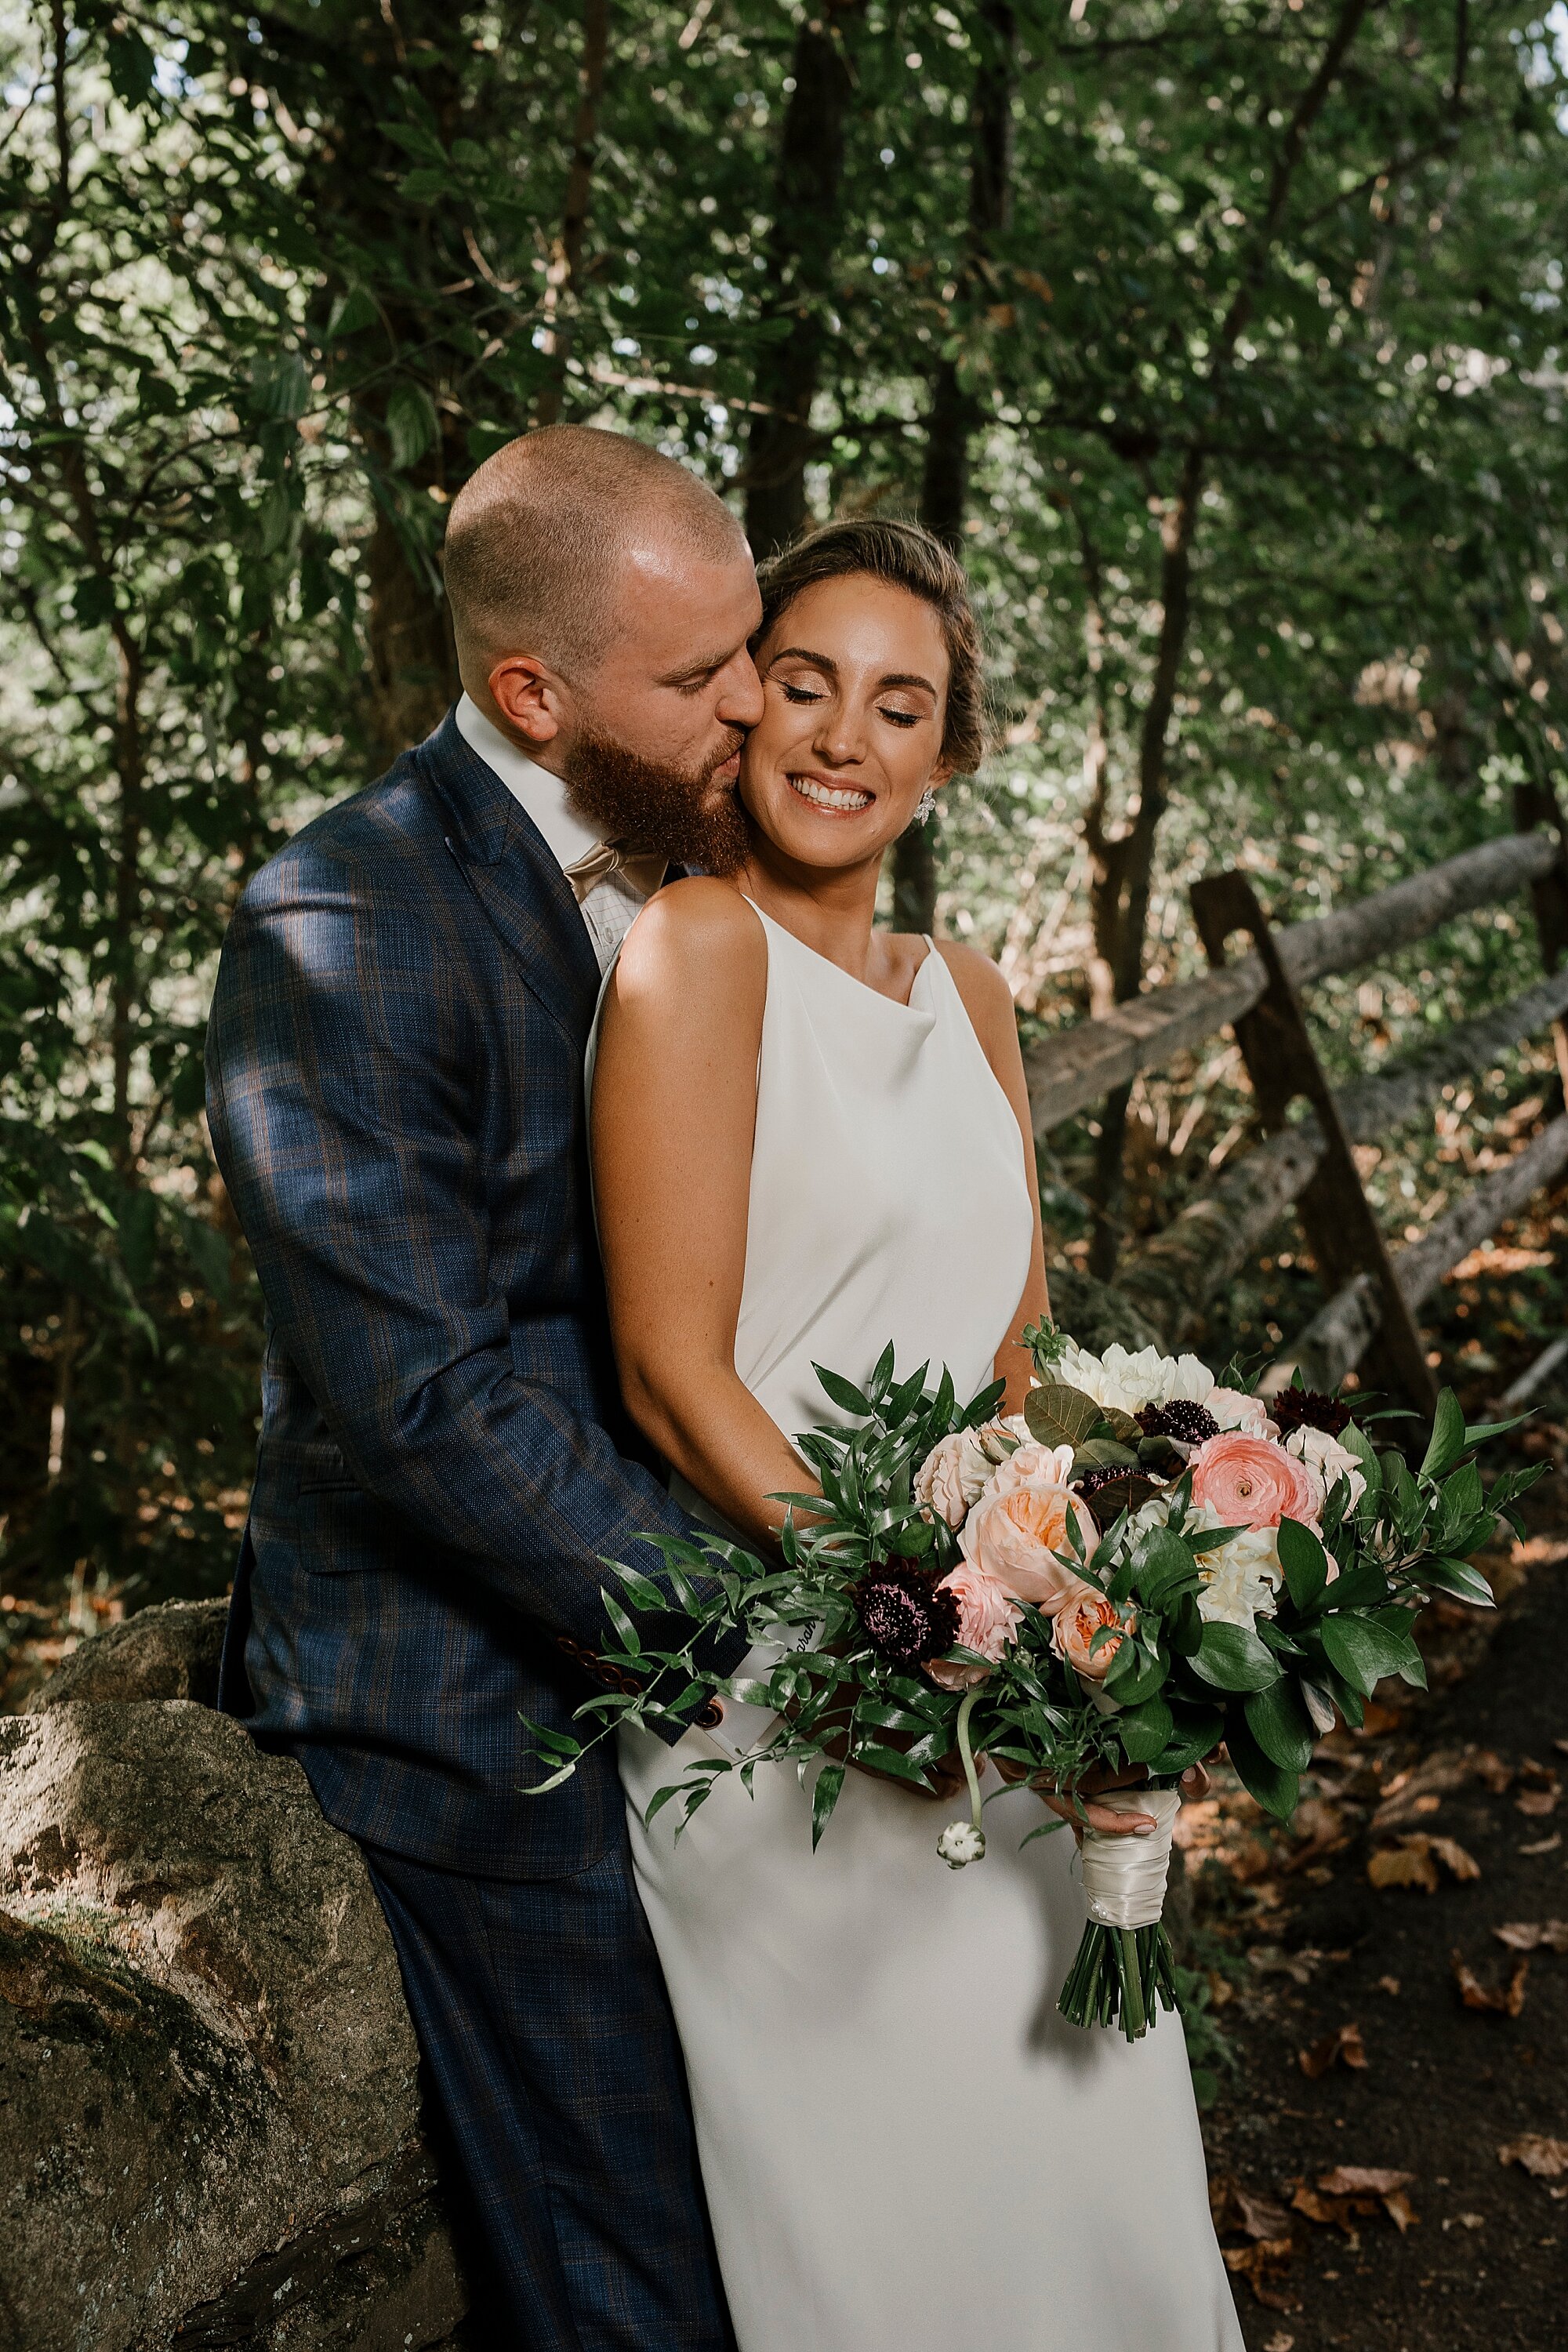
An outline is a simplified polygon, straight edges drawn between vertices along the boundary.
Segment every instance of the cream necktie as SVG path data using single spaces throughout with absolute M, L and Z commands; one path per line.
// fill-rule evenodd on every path
M 616 876 L 623 879 L 629 889 L 644 899 L 652 895 L 663 880 L 669 861 L 663 855 L 642 850 L 629 844 L 600 843 L 562 869 L 580 907 L 599 884 Z

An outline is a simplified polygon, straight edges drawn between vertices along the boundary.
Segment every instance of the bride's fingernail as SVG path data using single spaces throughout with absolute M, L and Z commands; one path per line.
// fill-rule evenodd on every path
M 1144 1838 L 1152 1833 L 1155 1824 L 1152 1819 L 1142 1819 L 1134 1824 L 1134 1834 Z

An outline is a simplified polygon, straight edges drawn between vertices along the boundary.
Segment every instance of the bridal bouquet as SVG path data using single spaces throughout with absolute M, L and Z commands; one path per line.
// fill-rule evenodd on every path
M 1195 1357 L 1110 1349 L 1099 1358 L 1047 1326 L 1026 1334 L 1037 1374 L 1021 1416 L 995 1418 L 1001 1384 L 960 1405 L 947 1374 L 928 1390 L 925 1367 L 900 1381 L 889 1348 L 864 1388 L 817 1368 L 840 1418 L 795 1438 L 822 1491 L 793 1496 L 776 1566 L 717 1536 L 659 1543 L 670 1588 L 691 1621 L 675 1647 L 649 1648 L 621 1600 L 605 1591 L 615 1688 L 584 1703 L 583 1736 L 533 1729 L 551 1788 L 623 1719 L 693 1721 L 716 1696 L 763 1706 L 767 1727 L 752 1748 L 698 1759 L 647 1809 L 678 1801 L 685 1825 L 725 1774 L 789 1762 L 813 1781 L 813 1843 L 821 1839 L 851 1765 L 930 1789 L 931 1769 L 957 1752 L 969 1787 L 970 1815 L 942 1831 L 937 1852 L 953 1868 L 984 1857 L 979 1759 L 989 1755 L 1005 1775 L 1070 1792 L 1092 1768 L 1143 1768 L 1148 1782 L 1100 1801 L 1155 1816 L 1153 1835 L 1113 1837 L 1084 1826 L 1079 1845 L 1089 1922 L 1059 2003 L 1075 2023 L 1117 2023 L 1133 2040 L 1175 2002 L 1173 1959 L 1161 1917 L 1182 1771 L 1224 1742 L 1242 1782 L 1270 1813 L 1288 1819 L 1315 1741 L 1341 1716 L 1354 1725 L 1383 1676 L 1425 1679 L 1411 1625 L 1432 1591 L 1490 1606 L 1489 1588 L 1468 1560 L 1540 1471 L 1505 1474 L 1484 1496 L 1473 1448 L 1514 1423 L 1471 1427 L 1446 1391 L 1419 1470 L 1375 1447 L 1344 1400 L 1292 1388 L 1267 1402 L 1214 1376 Z M 694 1664 L 702 1634 L 741 1630 L 752 1646 L 743 1673 L 719 1679 Z M 668 1598 L 645 1578 L 608 1562 L 631 1609 L 667 1613 Z

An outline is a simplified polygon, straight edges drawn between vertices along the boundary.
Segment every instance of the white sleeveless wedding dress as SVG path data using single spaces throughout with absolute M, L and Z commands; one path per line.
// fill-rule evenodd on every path
M 758 1771 L 753 1800 L 728 1777 L 675 1844 L 671 1807 L 643 1825 L 648 1800 L 713 1745 L 693 1731 L 673 1751 L 646 1733 L 622 1734 L 621 1760 L 637 1883 L 667 1979 L 689 2069 L 704 2180 L 741 2352 L 1242 2352 L 1242 2340 L 1208 2214 L 1204 2158 L 1179 2021 L 1169 2016 L 1141 2043 L 1067 2025 L 1055 2003 L 1085 1922 L 1066 1830 L 1017 1850 L 1042 1811 L 1026 1790 L 988 1806 L 988 1858 L 953 1874 L 936 1856 L 937 1832 L 957 1811 L 852 1772 L 818 1852 L 811 1851 L 808 1796 L 789 1769 Z M 1026 1280 L 1033 1223 L 1018 1131 L 942 956 L 929 948 L 906 1006 L 877 994 L 763 915 L 769 961 L 737 1371 L 786 1436 L 833 1417 L 812 1362 L 863 1380 L 889 1339 L 901 1371 L 946 1363 L 963 1397 L 987 1381 Z

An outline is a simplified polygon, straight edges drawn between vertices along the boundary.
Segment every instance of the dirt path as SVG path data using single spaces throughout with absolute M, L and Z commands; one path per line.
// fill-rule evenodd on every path
M 1331 1740 L 1283 1874 L 1248 1870 L 1245 1843 L 1238 1878 L 1216 1862 L 1199 1871 L 1199 1952 L 1223 1958 L 1215 1986 L 1239 1988 L 1218 2013 L 1242 2063 L 1206 2123 L 1216 2204 L 1250 2352 L 1559 2352 L 1568 2341 L 1568 2173 L 1536 2179 L 1497 2151 L 1531 2134 L 1568 2143 L 1568 1953 L 1537 1948 L 1512 1987 L 1512 2015 L 1464 2005 L 1454 1955 L 1505 2002 L 1521 1956 L 1493 1936 L 1500 1926 L 1568 1920 L 1568 1805 L 1555 1792 L 1568 1768 L 1568 1479 L 1542 1488 L 1537 1533 L 1520 1549 L 1527 1570 L 1479 1662 L 1399 1721 L 1375 1720 L 1379 1736 Z M 1349 2166 L 1413 2176 L 1378 2194 L 1346 2199 L 1330 2175 Z M 1434 1889 L 1368 1883 L 1373 1854 L 1393 1856 L 1377 1867 L 1436 1881 Z M 1226 1801 L 1216 1832 L 1248 1809 Z M 1299 2061 L 1304 2049 L 1323 2070 L 1310 2080 Z M 1243 1826 L 1255 1860 L 1265 1836 Z

